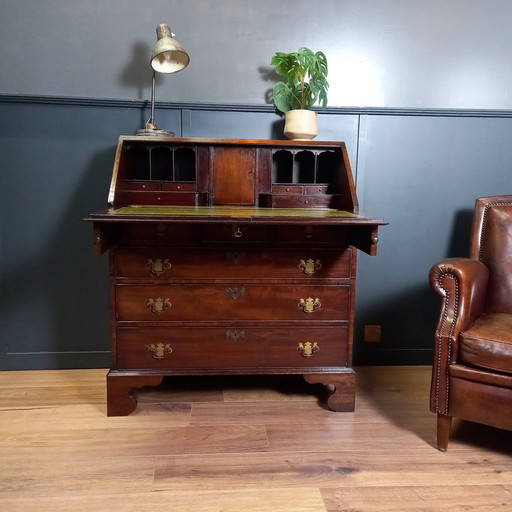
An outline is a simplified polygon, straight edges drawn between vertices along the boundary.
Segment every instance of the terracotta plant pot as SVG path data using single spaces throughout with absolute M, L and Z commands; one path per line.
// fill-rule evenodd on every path
M 285 113 L 285 121 L 284 134 L 288 139 L 295 140 L 311 140 L 316 137 L 318 133 L 317 112 L 310 110 L 292 110 Z

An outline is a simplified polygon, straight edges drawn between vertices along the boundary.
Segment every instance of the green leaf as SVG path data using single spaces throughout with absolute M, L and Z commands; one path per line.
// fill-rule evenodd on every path
M 285 81 L 277 82 L 273 89 L 273 99 L 277 109 L 283 112 L 293 109 L 303 108 L 310 108 L 318 101 L 324 109 L 327 104 L 327 92 L 329 85 L 327 81 L 328 68 L 326 55 L 322 52 L 314 52 L 308 48 L 302 47 L 296 52 L 288 53 L 278 52 L 271 58 L 271 65 L 275 67 L 276 73 L 284 77 Z
M 278 110 L 284 113 L 291 109 L 290 102 L 290 98 L 292 94 L 289 88 L 285 83 L 281 81 L 276 83 L 273 88 L 273 100 Z

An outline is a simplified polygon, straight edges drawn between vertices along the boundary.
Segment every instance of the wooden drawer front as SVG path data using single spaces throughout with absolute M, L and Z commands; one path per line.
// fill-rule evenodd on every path
M 243 222 L 248 220 L 241 217 L 239 219 L 234 217 L 233 222 L 226 224 L 210 224 L 201 226 L 201 232 L 200 236 L 202 241 L 206 243 L 235 243 L 244 246 L 246 242 L 253 243 L 257 242 L 266 243 L 275 239 L 276 235 L 274 230 L 265 225 L 250 225 Z
M 289 194 L 300 195 L 304 193 L 304 186 L 302 185 L 272 185 L 272 193 L 275 194 L 279 194 L 284 195 Z
M 176 224 L 165 222 L 149 222 L 147 223 L 129 223 L 117 226 L 119 243 L 126 246 L 155 245 L 192 246 L 197 245 L 197 239 L 209 246 L 224 246 L 228 244 L 243 250 L 250 245 L 274 246 L 287 248 L 292 247 L 304 247 L 310 245 L 321 247 L 347 248 L 351 242 L 349 236 L 353 229 L 341 226 L 281 225 L 276 226 L 258 225 L 250 225 L 235 223 L 216 225 Z M 198 198 L 200 205 L 206 199 Z
M 128 180 L 124 181 L 119 181 L 119 190 L 140 191 L 161 191 L 161 186 L 159 182 L 143 181 L 135 181 Z
M 188 225 L 180 225 L 161 222 L 147 224 L 141 223 L 128 223 L 115 228 L 118 230 L 119 244 L 126 246 L 136 246 L 154 244 L 158 244 L 167 245 L 171 243 L 176 244 L 176 243 L 185 244 L 191 240 L 193 240 L 196 235 L 198 228 L 192 224 Z
M 323 247 L 348 249 L 350 242 L 348 235 L 351 230 L 346 228 L 326 226 L 287 226 L 279 229 L 278 240 L 283 245 L 289 244 L 304 247 L 308 245 L 312 245 L 319 248 Z
M 348 364 L 348 328 L 343 326 L 313 329 L 276 327 L 268 328 L 249 327 L 205 328 L 121 328 L 117 330 L 117 357 L 119 369 L 154 368 L 270 368 L 288 367 L 292 368 L 344 366 Z
M 336 195 L 313 195 L 311 190 L 307 195 L 274 195 L 271 197 L 270 204 L 265 204 L 266 207 L 279 208 L 337 208 L 338 206 L 340 196 Z
M 180 182 L 182 183 L 173 182 L 175 183 L 166 182 L 162 182 L 161 187 L 162 191 L 185 192 L 195 192 L 195 183 L 188 183 Z
M 158 279 L 201 278 L 252 278 L 263 279 L 272 278 L 291 279 L 332 278 L 350 278 L 351 251 L 318 251 L 305 249 L 300 251 L 272 250 L 216 249 L 178 250 L 155 248 L 139 250 L 117 250 L 115 254 L 115 271 L 117 277 Z
M 191 206 L 195 206 L 202 205 L 201 199 L 202 195 L 194 192 L 170 192 L 166 190 L 162 191 L 130 190 L 125 191 L 119 191 L 118 195 L 120 204 L 129 205 L 137 205 L 141 204 L 160 205 Z
M 349 286 L 268 286 L 224 283 L 217 285 L 202 284 L 179 285 L 120 285 L 116 286 L 117 317 L 118 321 L 147 321 L 151 322 L 170 321 L 192 321 L 259 320 L 263 321 L 278 320 L 299 320 L 303 321 L 330 320 L 348 320 L 349 302 Z

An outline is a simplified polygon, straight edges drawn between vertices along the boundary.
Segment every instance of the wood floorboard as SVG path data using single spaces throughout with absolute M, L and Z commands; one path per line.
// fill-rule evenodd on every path
M 448 452 L 442 453 L 435 449 L 435 416 L 428 411 L 430 367 L 359 367 L 355 413 L 334 413 L 324 407 L 325 389 L 321 386 L 309 386 L 298 376 L 177 378 L 167 379 L 161 387 L 140 391 L 138 409 L 128 417 L 105 417 L 105 370 L 84 370 L 0 372 L 0 511 L 13 512 L 133 511 L 214 512 L 438 512 L 512 512 L 512 433 L 467 422 L 455 422 Z
M 299 494 L 295 489 L 275 489 L 245 490 L 235 493 L 221 490 L 217 491 L 165 492 L 121 494 L 106 494 L 102 496 L 44 497 L 32 501 L 28 509 L 26 500 L 13 498 L 5 500 L 2 504 L 7 512 L 32 512 L 36 511 L 69 512 L 177 512 L 278 512 L 325 512 L 326 508 L 320 490 L 316 488 L 303 488 Z
M 512 510 L 511 490 L 510 486 L 480 484 L 476 486 L 472 485 L 431 487 L 426 485 L 408 487 L 402 486 L 378 487 L 336 490 L 331 488 L 322 491 L 327 512 L 353 511 L 376 512 L 427 512 L 431 511 L 456 512 L 508 512 Z
M 436 471 L 439 461 L 431 452 L 425 451 L 421 453 L 422 462 L 418 462 L 418 454 L 401 452 L 393 459 L 391 452 L 382 454 L 382 458 L 377 461 L 373 452 L 363 453 L 356 450 L 346 451 L 254 454 L 249 457 L 238 455 L 214 455 L 200 458 L 196 456 L 158 458 L 153 488 L 157 490 L 176 490 L 209 489 L 214 490 L 220 488 L 239 489 L 287 487 L 304 488 L 313 484 L 321 489 L 331 487 L 357 487 L 396 486 L 398 477 L 401 486 L 420 486 L 426 481 L 435 486 L 480 485 L 488 478 L 490 466 L 496 477 L 495 481 L 510 482 L 512 469 L 509 458 L 496 459 L 492 464 L 486 465 L 482 456 L 468 461 L 457 460 L 443 466 L 450 475 L 450 481 L 446 482 L 446 473 Z

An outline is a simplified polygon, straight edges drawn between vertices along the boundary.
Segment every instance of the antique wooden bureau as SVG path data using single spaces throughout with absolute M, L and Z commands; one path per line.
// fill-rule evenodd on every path
M 107 415 L 127 415 L 137 407 L 134 392 L 141 387 L 158 385 L 164 376 L 189 375 L 280 374 L 302 374 L 307 382 L 330 384 L 329 408 L 339 411 L 354 411 L 355 399 L 355 372 L 351 368 L 357 248 L 373 256 L 376 252 L 379 226 L 386 222 L 359 214 L 354 184 L 345 145 L 341 142 L 320 142 L 137 137 L 119 138 L 107 208 L 86 218 L 93 223 L 95 251 L 99 254 L 109 250 L 112 333 L 112 365 L 107 377 Z

